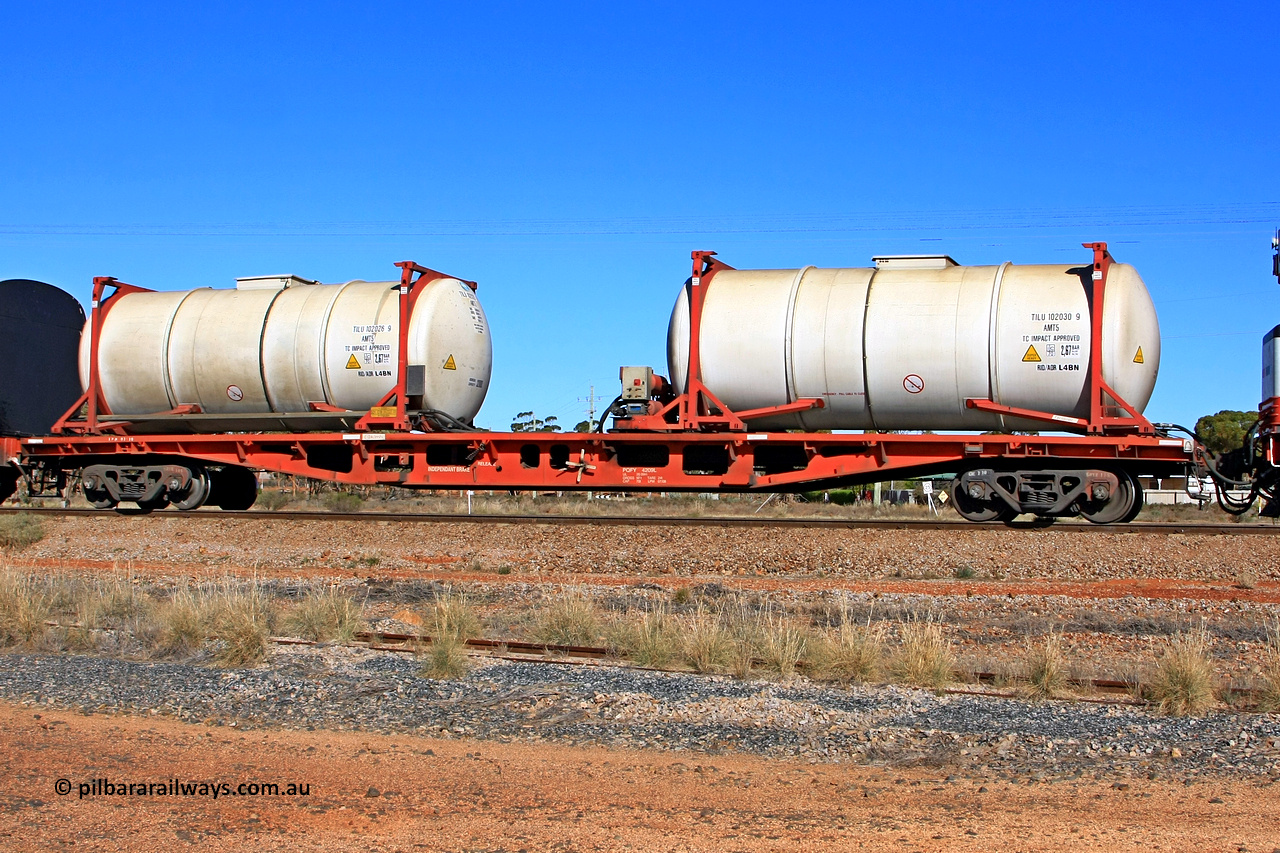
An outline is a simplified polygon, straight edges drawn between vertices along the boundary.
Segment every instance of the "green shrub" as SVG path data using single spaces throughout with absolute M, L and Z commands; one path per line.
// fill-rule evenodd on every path
M 268 510 L 279 510 L 290 504 L 293 499 L 291 495 L 285 492 L 278 490 L 263 490 L 258 496 L 255 504 L 259 507 Z
M 40 519 L 27 513 L 17 513 L 0 515 L 0 547 L 13 548 L 22 548 L 41 541 L 45 535 L 44 527 Z
M 350 513 L 359 511 L 365 502 L 362 496 L 348 492 L 335 492 L 324 495 L 323 502 L 327 510 L 337 513 Z

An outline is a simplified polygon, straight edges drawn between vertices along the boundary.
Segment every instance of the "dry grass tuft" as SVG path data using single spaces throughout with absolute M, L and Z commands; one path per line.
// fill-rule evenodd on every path
M 595 604 L 581 591 L 574 590 L 561 595 L 539 609 L 535 614 L 532 635 L 535 642 L 553 645 L 586 646 L 594 644 L 600 639 L 602 626 Z
M 469 660 L 466 653 L 466 641 L 456 636 L 437 633 L 421 653 L 424 660 L 419 672 L 423 677 L 446 680 L 456 680 L 464 677 L 469 668 Z
M 683 660 L 696 671 L 702 673 L 719 672 L 729 664 L 733 649 L 733 639 L 719 616 L 700 606 L 695 612 L 681 620 L 680 643 Z
M 863 683 L 877 680 L 883 673 L 885 652 L 885 632 L 883 626 L 870 624 L 859 625 L 843 619 L 838 629 L 833 633 L 822 637 L 810 645 L 808 657 L 815 676 L 843 683 Z
M 448 590 L 436 597 L 429 623 L 432 634 L 431 642 L 419 653 L 424 659 L 419 673 L 427 678 L 454 680 L 462 678 L 468 672 L 470 665 L 466 650 L 467 640 L 479 636 L 483 625 L 465 595 Z
M 126 654 L 136 653 L 153 645 L 160 628 L 153 618 L 155 607 L 153 599 L 138 587 L 134 579 L 125 575 L 116 574 L 106 577 L 96 577 L 77 582 L 63 582 L 59 598 L 69 601 L 75 617 L 76 627 L 67 631 L 66 644 L 73 648 L 103 653 Z
M 795 674 L 797 664 L 805 656 L 809 643 L 809 630 L 799 622 L 783 613 L 775 613 L 769 610 L 759 624 L 758 641 L 759 655 L 766 667 L 784 678 L 789 678 Z
M 930 617 L 925 619 L 913 618 L 902 622 L 899 629 L 900 645 L 892 660 L 891 671 L 896 678 L 908 684 L 937 690 L 942 688 L 951 680 L 955 662 L 949 642 L 944 636 L 940 622 Z
M 1213 671 L 1209 653 L 1211 641 L 1207 631 L 1202 627 L 1169 638 L 1164 652 L 1157 663 L 1150 684 L 1150 696 L 1157 703 L 1162 714 L 1184 716 L 1201 714 L 1213 706 L 1215 699 L 1212 685 Z
M 30 575 L 8 570 L 0 574 L 0 647 L 22 646 L 29 647 L 37 644 L 49 629 L 45 623 L 53 614 L 54 598 L 46 584 L 42 583 Z
M 1026 679 L 1025 691 L 1031 698 L 1048 699 L 1060 696 L 1065 692 L 1068 680 L 1068 668 L 1062 646 L 1061 636 L 1051 631 L 1039 645 L 1033 644 L 1028 638 L 1026 653 L 1024 660 Z
M 679 643 L 674 623 L 663 603 L 659 602 L 652 610 L 641 612 L 637 618 L 618 620 L 610 625 L 606 633 L 608 646 L 640 666 L 654 668 L 668 667 L 675 658 Z
M 727 666 L 729 672 L 738 678 L 745 679 L 750 677 L 758 659 L 762 633 L 760 616 L 742 603 L 738 603 L 733 609 L 722 611 L 725 628 L 731 642 Z
M 274 608 L 264 592 L 256 582 L 241 587 L 228 580 L 210 599 L 210 629 L 216 645 L 215 660 L 221 665 L 231 667 L 255 665 L 265 658 L 266 644 L 275 616 Z
M 154 619 L 160 628 L 152 644 L 152 652 L 159 657 L 187 657 L 198 651 L 203 645 L 209 632 L 211 617 L 211 600 L 204 589 L 193 590 L 184 583 L 165 601 L 157 606 Z
M 1258 702 L 1259 710 L 1269 713 L 1280 712 L 1280 620 L 1268 626 L 1268 637 L 1264 652 L 1263 664 L 1260 671 L 1261 683 L 1258 693 Z
M 430 629 L 433 639 L 438 640 L 443 637 L 457 639 L 463 642 L 480 636 L 483 629 L 482 623 L 466 594 L 448 589 L 437 595 L 431 611 L 424 623 Z
M 146 615 L 153 607 L 153 600 L 138 588 L 132 578 L 118 574 L 102 578 L 93 578 L 80 585 L 75 596 L 75 608 L 77 621 L 84 630 L 116 630 L 130 627 L 138 618 Z
M 0 547 L 13 548 L 22 548 L 40 541 L 44 538 L 45 533 L 41 520 L 33 515 L 21 513 L 0 516 Z
M 323 589 L 314 589 L 289 612 L 284 622 L 285 630 L 293 635 L 317 642 L 326 642 L 330 641 L 351 642 L 357 632 L 363 629 L 362 608 L 352 597 L 335 588 Z

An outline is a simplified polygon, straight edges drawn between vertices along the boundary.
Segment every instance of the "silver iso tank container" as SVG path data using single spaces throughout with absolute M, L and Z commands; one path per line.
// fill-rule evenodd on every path
M 99 381 L 112 414 L 134 416 L 163 412 L 187 404 L 197 404 L 205 416 L 220 416 L 225 425 L 242 416 L 310 413 L 312 402 L 363 413 L 396 385 L 399 348 L 399 299 L 397 283 L 356 281 L 327 286 L 288 275 L 238 279 L 236 289 L 129 293 L 114 298 L 97 342 Z M 410 379 L 422 372 L 422 381 L 410 389 L 410 410 L 434 409 L 469 422 L 479 411 L 488 388 L 492 359 L 490 331 L 484 313 L 472 289 L 457 279 L 441 278 L 424 285 L 414 304 L 408 327 Z M 87 323 L 80 347 L 80 379 L 87 388 L 92 338 Z M 286 425 L 318 423 L 322 416 L 282 419 Z
M 989 399 L 1004 405 L 1087 419 L 1090 411 L 1085 392 L 1091 333 L 1087 286 L 1093 266 L 1025 265 L 961 266 L 947 256 L 876 258 L 875 268 L 717 271 L 707 284 L 701 328 L 701 366 L 704 385 L 735 411 L 785 404 L 803 398 L 822 398 L 826 408 L 751 422 L 756 428 L 981 430 L 1046 429 L 1045 423 L 996 415 L 966 408 L 968 398 Z M 1161 341 L 1155 309 L 1142 279 L 1131 265 L 1115 264 L 1109 268 L 1103 308 L 1103 379 L 1140 412 L 1145 407 L 1156 383 Z M 675 388 L 682 392 L 688 376 L 689 286 L 678 296 L 668 331 L 668 364 Z

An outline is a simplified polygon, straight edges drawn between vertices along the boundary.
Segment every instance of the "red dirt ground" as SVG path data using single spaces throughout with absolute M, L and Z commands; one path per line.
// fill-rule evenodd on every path
M 0 850 L 371 851 L 776 851 L 830 849 L 1061 851 L 1065 850 L 1272 851 L 1280 837 L 1280 786 L 1211 781 L 1192 785 L 1142 780 L 1120 787 L 1109 780 L 1028 784 L 962 779 L 945 782 L 946 771 L 821 765 L 737 756 L 699 756 L 526 744 L 517 745 L 350 733 L 251 730 L 180 723 L 166 719 L 94 716 L 0 704 L 0 757 L 5 781 L 0 798 Z M 78 797 L 78 785 L 89 780 L 148 781 L 176 779 L 238 783 L 256 780 L 310 784 L 307 797 Z M 54 792 L 58 778 L 71 782 L 68 796 Z

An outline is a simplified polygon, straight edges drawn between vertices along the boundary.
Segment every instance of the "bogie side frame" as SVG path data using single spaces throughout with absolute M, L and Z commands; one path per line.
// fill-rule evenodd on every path
M 986 474 L 990 484 L 965 481 L 975 498 L 996 502 L 1000 474 L 1066 473 L 1076 496 L 1023 497 L 1041 502 L 1030 509 L 1047 516 L 1071 514 L 1091 501 L 1104 505 L 1120 482 L 1140 475 L 1171 476 L 1184 473 L 1201 451 L 1194 441 L 1163 435 L 1107 387 L 1100 374 L 1100 320 L 1106 273 L 1111 261 L 1105 244 L 1084 244 L 1094 251 L 1093 291 L 1089 294 L 1095 329 L 1089 372 L 1090 417 L 1069 423 L 1061 416 L 1003 407 L 991 400 L 969 400 L 970 407 L 1046 422 L 1081 435 L 939 434 L 758 432 L 749 427 L 753 419 L 822 406 L 822 400 L 801 400 L 770 409 L 733 413 L 701 382 L 698 342 L 703 294 L 723 265 L 709 252 L 692 253 L 690 371 L 684 394 L 652 400 L 646 414 L 616 417 L 613 431 L 588 433 L 498 432 L 422 432 L 406 429 L 402 394 L 393 417 L 365 419 L 352 433 L 302 433 L 132 434 L 127 423 L 103 419 L 95 393 L 86 394 L 87 417 L 65 417 L 54 436 L 0 439 L 6 459 L 33 484 L 65 484 L 68 475 L 88 470 L 148 471 L 153 480 L 144 509 L 174 504 L 192 509 L 220 488 L 199 478 L 252 469 L 356 485 L 381 485 L 448 490 L 775 492 L 812 490 L 946 473 Z M 1009 520 L 1015 507 L 1007 506 L 992 513 L 961 513 L 976 520 Z M 401 295 L 412 289 L 409 276 L 424 269 L 405 261 Z M 243 492 L 220 504 L 228 508 L 246 505 Z M 94 297 L 115 280 L 100 279 Z M 166 498 L 163 484 L 167 476 L 173 492 Z

